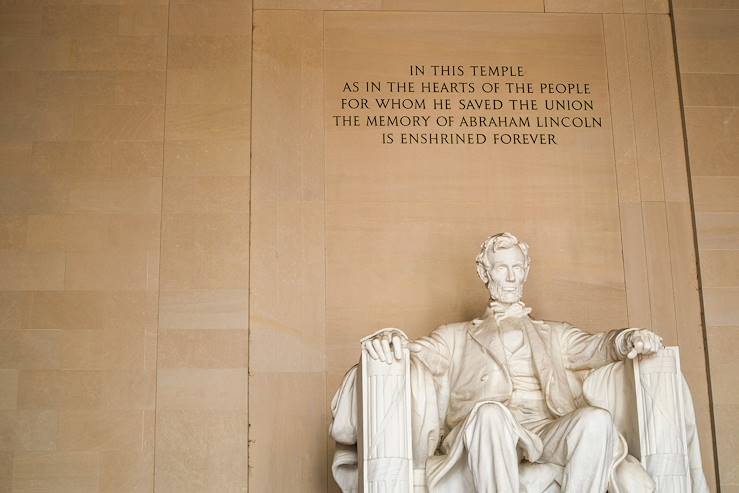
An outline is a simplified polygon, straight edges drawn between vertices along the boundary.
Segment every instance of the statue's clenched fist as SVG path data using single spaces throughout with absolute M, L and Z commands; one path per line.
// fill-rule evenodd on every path
M 662 338 L 650 330 L 644 329 L 639 329 L 628 333 L 626 340 L 626 350 L 628 351 L 627 356 L 630 359 L 634 359 L 638 354 L 647 355 L 652 354 L 664 348 Z

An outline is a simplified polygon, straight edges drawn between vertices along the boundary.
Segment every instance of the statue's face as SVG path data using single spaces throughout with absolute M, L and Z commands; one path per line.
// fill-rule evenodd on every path
M 523 288 L 527 275 L 527 268 L 525 264 L 525 257 L 519 246 L 514 246 L 510 248 L 500 249 L 494 252 L 489 259 L 492 266 L 488 272 L 489 279 L 488 288 L 492 299 L 496 300 L 503 303 L 515 303 L 521 300 L 523 293 Z

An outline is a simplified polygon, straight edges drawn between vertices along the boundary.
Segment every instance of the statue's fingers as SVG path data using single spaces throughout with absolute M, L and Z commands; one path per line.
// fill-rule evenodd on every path
M 407 346 L 410 352 L 417 353 L 421 352 L 423 350 L 423 346 L 415 342 L 408 342 Z
M 644 340 L 643 354 L 650 354 L 654 352 L 653 346 L 651 338 L 648 338 Z
M 644 351 L 644 344 L 643 340 L 639 339 L 634 344 L 634 349 L 638 354 L 642 354 Z
M 660 350 L 660 343 L 659 337 L 655 336 L 653 336 L 651 340 L 651 344 L 652 352 L 655 353 Z
M 383 349 L 381 343 L 378 339 L 372 339 L 372 344 L 375 350 L 378 355 L 378 359 L 381 361 L 385 362 L 386 361 L 384 355 Z
M 400 360 L 402 356 L 402 343 L 401 339 L 398 335 L 394 335 L 392 339 L 392 346 L 395 358 L 398 360 Z
M 373 341 L 369 341 L 369 343 L 364 345 L 367 351 L 372 359 L 377 360 L 379 359 L 379 356 L 373 345 Z
M 651 336 L 649 340 L 649 344 L 652 351 L 656 351 L 657 349 L 658 342 L 656 337 L 655 336 Z
M 638 354 L 635 349 L 633 349 L 627 354 L 627 358 L 630 359 L 634 359 L 637 355 Z
M 385 337 L 384 336 L 381 340 L 382 347 L 384 354 L 384 359 L 387 363 L 391 363 L 393 359 L 392 352 L 390 346 L 389 338 Z

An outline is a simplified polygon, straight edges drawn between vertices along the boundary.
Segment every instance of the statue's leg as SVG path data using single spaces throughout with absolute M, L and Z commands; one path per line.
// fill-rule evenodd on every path
M 583 407 L 546 425 L 539 434 L 542 440 L 544 447 L 540 461 L 554 463 L 566 468 L 561 493 L 605 493 L 614 459 L 615 442 L 617 435 L 610 413 L 602 409 L 591 407 Z
M 491 403 L 481 405 L 469 418 L 464 430 L 464 442 L 468 455 L 468 463 L 474 480 L 475 488 L 478 493 L 507 493 L 519 491 L 518 461 L 517 446 L 518 436 L 512 423 L 513 419 L 509 411 L 499 404 Z

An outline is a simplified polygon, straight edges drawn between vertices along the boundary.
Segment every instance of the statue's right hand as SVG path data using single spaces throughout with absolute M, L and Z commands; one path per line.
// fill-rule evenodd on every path
M 371 358 L 385 362 L 389 364 L 394 360 L 400 360 L 402 356 L 402 349 L 409 342 L 397 331 L 383 331 L 365 342 L 365 347 Z

